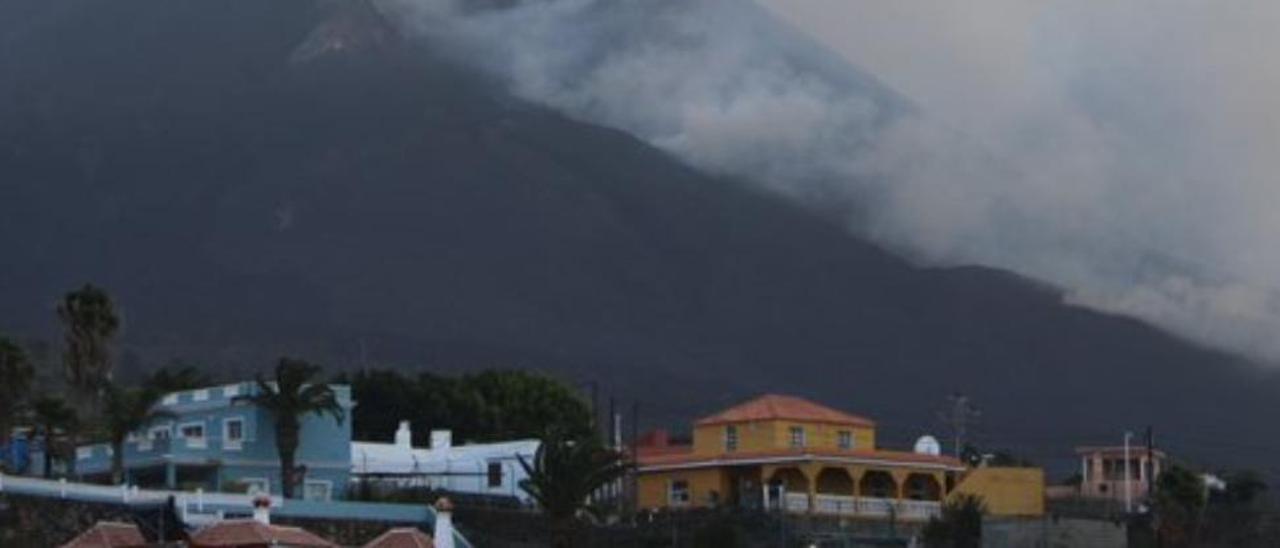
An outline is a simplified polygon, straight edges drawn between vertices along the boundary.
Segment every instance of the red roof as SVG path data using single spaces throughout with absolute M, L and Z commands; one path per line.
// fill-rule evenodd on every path
M 798 397 L 772 394 L 767 394 L 730 408 L 696 422 L 695 426 L 702 426 L 726 423 L 771 420 L 790 420 L 870 427 L 874 427 L 874 422 L 867 418 L 849 414 Z
M 138 548 L 147 546 L 147 541 L 136 525 L 131 523 L 111 522 L 98 522 L 92 527 L 62 546 L 62 548 Z
M 670 468 L 694 468 L 754 464 L 766 461 L 833 461 L 848 460 L 888 466 L 915 467 L 926 466 L 938 466 L 962 470 L 963 465 L 959 460 L 949 456 L 885 450 L 857 450 L 849 451 L 815 448 L 803 448 L 754 452 L 723 453 L 715 455 L 696 455 L 690 452 L 647 456 L 641 454 L 639 465 L 642 472 L 647 468 L 659 469 Z
M 254 520 L 229 520 L 212 525 L 201 530 L 191 537 L 191 546 L 195 548 L 278 546 L 302 548 L 337 548 L 337 545 L 300 528 L 271 525 L 266 525 Z
M 434 548 L 433 538 L 416 528 L 406 527 L 390 529 L 364 546 L 364 548 Z

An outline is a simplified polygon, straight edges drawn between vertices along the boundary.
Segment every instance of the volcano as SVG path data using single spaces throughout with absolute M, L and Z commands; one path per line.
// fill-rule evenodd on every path
M 108 288 L 126 317 L 120 365 L 136 371 L 180 357 L 217 367 L 226 376 L 244 376 L 289 353 L 338 369 L 376 366 L 455 371 L 497 366 L 541 369 L 575 382 L 598 381 L 622 401 L 639 401 L 645 425 L 677 424 L 758 392 L 791 392 L 879 419 L 887 446 L 944 430 L 934 417 L 951 392 L 965 392 L 985 411 L 976 442 L 1008 449 L 1063 471 L 1072 465 L 1071 444 L 1119 441 L 1124 430 L 1154 424 L 1159 444 L 1177 455 L 1221 466 L 1260 465 L 1279 447 L 1262 422 L 1237 419 L 1275 415 L 1280 380 L 1242 359 L 1195 346 L 1138 321 L 1068 306 L 1055 289 L 1002 271 L 976 267 L 925 269 L 857 237 L 819 213 L 736 180 L 699 172 L 629 134 L 576 121 L 509 95 L 502 85 L 421 41 L 406 39 L 364 2 L 155 0 L 14 0 L 0 9 L 0 330 L 31 340 L 58 341 L 52 302 L 86 280 Z

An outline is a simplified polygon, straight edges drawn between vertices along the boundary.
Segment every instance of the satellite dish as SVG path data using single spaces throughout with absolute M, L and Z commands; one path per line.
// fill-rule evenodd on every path
M 914 452 L 918 454 L 923 454 L 937 456 L 941 455 L 941 445 L 937 439 L 930 435 L 924 435 L 917 440 L 914 446 Z

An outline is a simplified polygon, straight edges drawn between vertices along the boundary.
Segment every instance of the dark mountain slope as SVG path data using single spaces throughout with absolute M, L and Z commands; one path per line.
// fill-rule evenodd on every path
M 150 364 L 181 355 L 227 366 L 225 374 L 244 374 L 286 351 L 347 368 L 365 361 L 453 369 L 500 365 L 540 366 L 575 379 L 601 378 L 627 398 L 638 397 L 654 420 L 683 421 L 756 391 L 791 391 L 881 418 L 889 442 L 940 429 L 932 417 L 949 391 L 965 390 L 987 410 L 979 435 L 1042 459 L 1069 454 L 1071 443 L 1118 441 L 1123 430 L 1153 422 L 1174 448 L 1213 461 L 1261 463 L 1278 444 L 1257 418 L 1275 415 L 1277 380 L 1229 357 L 1195 348 L 1140 323 L 1064 306 L 1055 292 L 1004 273 L 983 269 L 921 270 L 780 199 L 696 172 L 625 134 L 578 123 L 512 99 L 484 79 L 434 57 L 427 46 L 403 42 L 354 4 L 285 0 L 266 2 L 168 0 L 32 2 L 8 0 L 0 12 L 0 329 L 56 340 L 51 303 L 60 293 L 88 279 L 108 287 L 126 307 L 128 354 Z

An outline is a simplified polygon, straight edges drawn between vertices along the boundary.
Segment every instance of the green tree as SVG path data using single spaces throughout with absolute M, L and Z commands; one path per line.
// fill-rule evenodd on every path
M 55 458 L 68 462 L 74 461 L 74 433 L 79 427 L 76 412 L 60 398 L 46 396 L 38 398 L 31 403 L 33 428 L 43 439 L 44 478 L 52 477 L 52 463 Z
M 478 439 L 489 441 L 534 437 L 552 427 L 571 438 L 584 438 L 592 435 L 591 415 L 589 405 L 570 388 L 556 379 L 533 372 L 517 370 L 489 370 L 462 378 L 462 393 L 470 396 L 473 409 L 469 410 L 480 419 Z
M 80 289 L 67 293 L 57 307 L 58 315 L 64 329 L 64 339 L 65 345 L 63 363 L 68 384 L 75 393 L 78 410 L 85 416 L 93 415 L 100 407 L 105 388 L 112 379 L 111 341 L 120 328 L 120 320 L 110 296 L 103 290 L 87 283 Z
M 1206 501 L 1206 490 L 1203 480 L 1199 475 L 1184 467 L 1173 464 L 1156 478 L 1156 488 L 1153 499 L 1156 521 L 1156 530 L 1162 542 L 1170 546 L 1191 546 L 1195 541 L 1195 536 Z
M 159 391 L 149 388 L 124 388 L 112 386 L 107 389 L 102 418 L 104 428 L 112 449 L 111 475 L 113 484 L 121 484 L 124 480 L 124 443 L 128 435 L 146 427 L 156 420 L 175 416 L 174 414 L 156 406 L 162 395 Z
M 335 393 L 329 385 L 316 380 L 321 371 L 321 367 L 300 360 L 282 358 L 275 368 L 273 381 L 269 382 L 260 375 L 256 376 L 257 392 L 247 398 L 273 416 L 281 468 L 282 495 L 286 498 L 292 498 L 295 484 L 299 481 L 295 460 L 296 451 L 300 443 L 301 419 L 304 415 L 313 414 L 318 416 L 329 415 L 340 423 L 345 419 L 345 410 L 338 401 Z
M 357 440 L 390 440 L 400 420 L 410 420 L 415 428 L 415 445 L 426 445 L 426 433 L 432 428 L 446 427 L 452 430 L 456 439 L 471 441 L 489 441 L 539 437 L 548 428 L 585 436 L 592 432 L 590 407 L 572 389 L 553 378 L 529 372 L 494 370 L 455 378 L 426 373 L 411 377 L 392 370 L 368 370 L 338 377 L 335 382 L 350 383 L 360 410 L 353 419 L 353 434 Z
M 144 382 L 144 387 L 158 392 L 160 396 L 168 393 L 194 389 L 209 386 L 213 384 L 212 378 L 207 374 L 195 366 L 187 365 L 176 362 L 170 365 L 160 368 L 150 375 Z
M 602 487 L 623 477 L 630 468 L 621 454 L 603 446 L 597 436 L 571 436 L 561 432 L 551 431 L 542 437 L 541 443 L 531 462 L 520 456 L 519 461 L 528 477 L 519 485 L 540 507 L 550 522 L 553 546 L 570 546 L 578 519 L 584 514 L 598 514 L 600 510 L 589 505 L 589 497 Z
M 932 518 L 922 532 L 925 545 L 934 548 L 952 547 L 957 548 L 975 548 L 981 546 L 982 521 L 986 508 L 982 498 L 975 495 L 962 494 L 953 497 L 943 505 L 941 517 Z
M 1199 532 L 1194 540 L 1199 543 L 1232 546 L 1258 546 L 1275 545 L 1275 541 L 1267 542 L 1263 518 L 1268 509 L 1265 504 L 1268 485 L 1258 471 L 1242 470 L 1224 475 L 1225 489 L 1210 491 Z
M 29 393 L 34 371 L 28 356 L 22 347 L 7 338 L 0 336 L 0 445 L 7 445 L 16 418 L 21 415 Z

